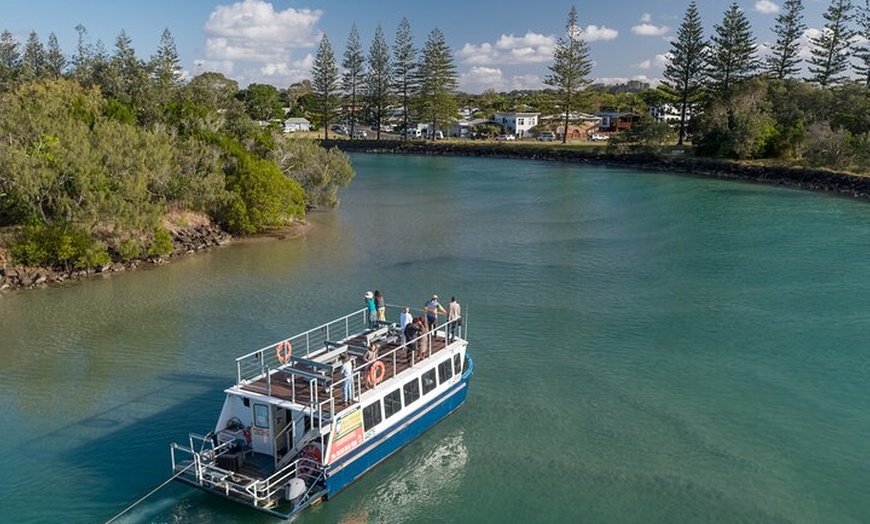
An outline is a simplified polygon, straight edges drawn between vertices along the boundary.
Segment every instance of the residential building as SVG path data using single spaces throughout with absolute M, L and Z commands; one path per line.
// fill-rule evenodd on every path
M 538 118 L 540 113 L 522 112 L 506 112 L 504 113 L 496 113 L 494 119 L 503 129 L 507 133 L 515 134 L 517 138 L 523 138 L 530 130 L 538 125 Z
M 295 117 L 291 117 L 284 120 L 283 131 L 287 133 L 305 131 L 305 132 L 310 131 L 310 123 L 307 119 L 303 118 Z

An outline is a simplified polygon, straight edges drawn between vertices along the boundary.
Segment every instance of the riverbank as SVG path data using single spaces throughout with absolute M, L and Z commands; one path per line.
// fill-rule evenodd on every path
M 343 151 L 352 151 L 372 153 L 424 155 L 443 155 L 536 160 L 616 166 L 649 171 L 668 172 L 697 176 L 787 186 L 807 190 L 831 193 L 870 201 L 870 177 L 827 170 L 782 166 L 757 165 L 733 161 L 694 157 L 682 150 L 675 150 L 662 154 L 638 151 L 634 152 L 615 151 L 608 147 L 599 145 L 583 147 L 568 145 L 528 144 L 480 142 L 422 141 L 322 140 L 321 144 L 327 148 L 336 147 Z
M 159 266 L 189 255 L 227 245 L 231 242 L 254 242 L 267 239 L 285 239 L 297 237 L 305 233 L 310 227 L 309 222 L 301 221 L 284 228 L 246 237 L 233 237 L 203 216 L 198 217 L 185 217 L 188 224 L 183 227 L 171 224 L 165 224 L 172 237 L 173 251 L 167 255 L 153 256 L 108 264 L 104 266 L 86 270 L 59 270 L 50 268 L 32 267 L 11 264 L 0 247 L 0 293 L 23 289 L 42 288 L 97 277 L 105 277 L 110 275 L 135 269 Z

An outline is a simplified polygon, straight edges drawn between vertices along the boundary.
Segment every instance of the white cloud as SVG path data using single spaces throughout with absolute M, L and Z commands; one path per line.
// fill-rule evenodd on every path
M 602 26 L 590 25 L 586 27 L 583 33 L 583 37 L 586 42 L 592 42 L 601 40 L 606 41 L 615 39 L 618 35 L 618 31 Z
M 611 85 L 622 84 L 632 81 L 637 81 L 649 83 L 653 88 L 662 81 L 659 79 L 652 79 L 645 75 L 637 75 L 632 77 L 601 77 L 597 78 L 592 81 L 593 84 Z
M 642 36 L 661 36 L 665 35 L 670 31 L 670 27 L 666 26 L 656 26 L 649 23 L 642 23 L 631 28 L 632 33 Z
M 777 13 L 780 9 L 778 5 L 774 2 L 769 0 L 757 0 L 754 5 L 754 9 L 759 12 L 765 14 L 770 14 Z
M 501 64 L 528 64 L 548 62 L 552 60 L 555 41 L 553 37 L 530 32 L 520 37 L 512 35 L 503 35 L 494 43 L 483 43 L 478 45 L 466 43 L 456 54 L 460 62 L 477 66 Z
M 322 11 L 318 10 L 288 8 L 284 10 L 275 10 L 272 4 L 263 0 L 245 0 L 228 5 L 218 5 L 211 13 L 204 27 L 206 35 L 205 59 L 197 61 L 197 69 L 212 70 L 227 74 L 244 68 L 242 75 L 248 80 L 255 81 L 264 75 L 272 80 L 295 81 L 310 75 L 305 63 L 311 64 L 309 54 L 294 62 L 291 57 L 299 50 L 310 50 L 318 44 L 321 33 L 315 28 L 322 16 Z
M 499 92 L 508 92 L 514 90 L 541 89 L 545 87 L 541 77 L 533 74 L 524 74 L 506 77 L 500 68 L 477 66 L 471 68 L 467 73 L 460 75 L 460 90 L 471 93 L 480 93 L 489 89 Z
M 658 54 L 652 59 L 648 59 L 641 62 L 635 66 L 639 69 L 646 70 L 654 68 L 664 68 L 667 64 L 669 59 L 667 54 Z

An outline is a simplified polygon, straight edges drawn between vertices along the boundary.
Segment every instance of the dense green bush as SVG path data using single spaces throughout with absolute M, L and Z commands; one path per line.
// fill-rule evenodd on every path
M 68 270 L 73 269 L 83 269 L 100 266 L 110 263 L 110 258 L 105 245 L 83 230 L 68 225 L 48 226 L 41 224 L 33 224 L 26 227 L 11 240 L 9 251 L 15 263 L 31 266 L 51 267 Z

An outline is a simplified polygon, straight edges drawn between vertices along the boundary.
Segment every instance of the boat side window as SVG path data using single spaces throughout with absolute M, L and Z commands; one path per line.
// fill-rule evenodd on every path
M 438 365 L 438 373 L 440 381 L 442 384 L 446 382 L 453 377 L 453 372 L 452 363 L 449 359 L 442 362 Z
M 459 353 L 457 353 L 453 358 L 453 362 L 454 374 L 460 374 L 462 370 L 461 369 L 461 358 Z
M 431 369 L 423 374 L 421 377 L 422 381 L 422 392 L 424 395 L 428 393 L 434 389 L 437 385 L 436 380 L 436 373 L 435 369 Z
M 404 384 L 403 389 L 405 405 L 409 405 L 417 400 L 420 396 L 420 390 L 418 378 L 414 378 L 414 379 Z
M 383 400 L 384 404 L 384 414 L 386 420 L 393 415 L 401 410 L 402 406 L 400 389 L 396 389 L 385 396 Z
M 364 432 L 372 428 L 381 422 L 382 418 L 381 409 L 381 401 L 379 400 L 363 408 L 363 414 Z
M 267 405 L 259 404 L 254 404 L 254 426 L 258 428 L 269 428 L 269 409 Z

